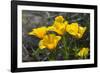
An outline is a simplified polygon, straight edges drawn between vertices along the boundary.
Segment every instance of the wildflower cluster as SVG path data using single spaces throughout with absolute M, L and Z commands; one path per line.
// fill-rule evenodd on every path
M 67 42 L 71 42 L 66 40 L 68 39 L 67 35 L 69 35 L 75 39 L 76 39 L 80 40 L 83 36 L 87 28 L 88 27 L 83 27 L 78 24 L 79 23 L 73 22 L 75 23 L 70 23 L 66 20 L 62 17 L 64 16 L 58 16 L 56 17 L 55 18 L 55 19 L 52 24 L 53 25 L 48 26 L 44 26 L 36 28 L 33 28 L 31 32 L 28 33 L 28 35 L 30 35 L 38 37 L 40 40 L 38 44 L 40 50 L 41 49 L 55 50 L 56 49 L 57 51 L 57 46 L 59 46 L 58 44 L 61 42 L 63 42 L 63 48 L 61 49 L 64 49 L 65 55 L 65 60 L 68 55 L 65 53 L 69 53 L 69 51 L 67 50 L 72 49 L 67 46 L 70 46 L 65 43 Z M 78 52 L 75 53 L 75 55 L 81 58 L 85 58 L 87 57 L 89 52 L 89 48 L 85 47 L 81 47 Z M 56 32 L 54 33 L 47 33 L 51 31 L 52 32 Z

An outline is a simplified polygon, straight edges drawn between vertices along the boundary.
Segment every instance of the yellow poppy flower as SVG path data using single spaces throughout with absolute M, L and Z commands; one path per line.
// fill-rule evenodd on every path
M 60 35 L 63 35 L 65 31 L 66 27 L 67 26 L 63 23 L 56 22 L 52 25 L 54 26 L 53 32 L 54 31 Z
M 56 23 L 52 26 L 49 26 L 48 29 L 48 31 L 53 31 L 59 34 L 59 35 L 63 35 L 65 31 L 65 24 L 61 23 L 54 22 Z
M 78 26 L 78 23 L 73 23 L 71 24 L 66 26 L 66 31 L 70 34 L 77 38 L 82 38 L 83 35 L 86 30 L 86 27 L 84 27 Z
M 78 38 L 81 38 L 86 30 L 86 27 L 82 27 L 80 26 L 78 30 L 79 33 L 77 35 Z
M 60 36 L 56 36 L 55 34 L 49 34 L 45 36 L 44 37 L 41 41 L 40 39 L 39 46 L 40 49 L 48 48 L 50 50 L 55 49 L 58 43 L 61 38 Z
M 78 53 L 77 55 L 82 58 L 86 58 L 87 57 L 89 52 L 89 48 L 82 48 Z
M 49 31 L 53 31 L 59 34 L 59 35 L 63 35 L 65 31 L 66 27 L 66 26 L 68 23 L 68 21 L 64 21 L 64 18 L 61 16 L 57 16 L 59 17 L 56 17 L 54 22 L 53 25 L 48 27 L 48 28 Z
M 64 20 L 63 16 L 57 16 L 55 19 L 56 22 L 63 23 Z
M 70 34 L 74 36 L 76 36 L 76 35 L 78 32 L 78 24 L 77 23 L 73 23 L 71 24 L 66 26 L 66 31 Z
M 30 35 L 34 35 L 38 37 L 38 38 L 42 38 L 46 35 L 47 29 L 46 27 L 41 27 L 33 29 L 32 30 L 32 31 L 28 33 Z

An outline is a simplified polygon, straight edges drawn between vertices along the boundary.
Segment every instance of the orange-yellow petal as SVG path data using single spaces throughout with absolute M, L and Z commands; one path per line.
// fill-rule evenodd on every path
M 39 43 L 39 47 L 40 49 L 47 48 L 50 50 L 55 49 L 58 43 L 61 38 L 60 36 L 56 36 L 55 34 L 49 34 L 45 36 L 44 37 Z
M 33 31 L 29 32 L 29 35 L 33 35 L 39 38 L 43 38 L 46 34 L 47 30 L 47 27 L 38 27 L 40 28 L 35 28 L 31 30 Z

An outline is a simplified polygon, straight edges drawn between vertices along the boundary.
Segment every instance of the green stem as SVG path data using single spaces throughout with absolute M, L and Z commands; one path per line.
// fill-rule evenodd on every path
M 77 44 L 75 43 L 77 43 L 75 38 L 74 41 L 74 45 L 76 50 L 77 48 Z
M 74 46 L 77 51 L 79 48 L 79 42 L 78 44 L 77 39 L 72 40 L 74 41 Z
M 65 34 L 62 38 L 63 43 L 64 47 L 64 58 L 65 60 L 68 59 L 68 54 L 67 41 L 67 37 L 66 39 Z

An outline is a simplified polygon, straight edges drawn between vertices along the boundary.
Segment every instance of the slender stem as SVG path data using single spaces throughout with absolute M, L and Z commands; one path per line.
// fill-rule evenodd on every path
M 76 39 L 74 39 L 74 43 L 75 49 L 77 48 Z
M 65 34 L 62 39 L 64 47 L 64 59 L 68 59 L 68 53 L 67 42 L 67 37 L 66 39 Z

